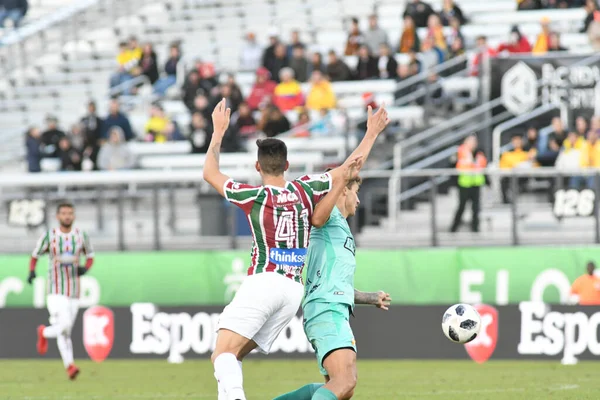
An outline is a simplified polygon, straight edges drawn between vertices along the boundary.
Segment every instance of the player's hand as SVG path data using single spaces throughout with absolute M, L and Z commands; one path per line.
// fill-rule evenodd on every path
M 213 127 L 214 131 L 213 135 L 217 135 L 217 136 L 222 138 L 229 126 L 231 111 L 231 109 L 226 107 L 226 101 L 224 97 L 217 105 L 213 111 L 212 116 Z
M 349 181 L 355 179 L 359 176 L 359 174 L 364 162 L 364 156 L 358 156 L 351 159 L 347 159 L 342 166 L 344 180 Z
M 372 107 L 368 106 L 367 132 L 368 133 L 376 136 L 380 134 L 386 127 L 390 122 L 387 111 L 385 107 L 385 103 L 383 103 L 381 107 L 374 113 Z
M 388 310 L 391 303 L 391 298 L 389 294 L 382 291 L 377 292 L 378 299 L 377 297 L 377 302 L 375 305 L 376 307 L 386 311 Z
M 81 276 L 87 273 L 87 268 L 83 267 L 78 267 L 77 272 L 79 277 L 80 276 Z
M 36 277 L 36 275 L 35 271 L 30 271 L 29 274 L 27 281 L 29 285 L 30 284 L 31 285 L 33 281 Z

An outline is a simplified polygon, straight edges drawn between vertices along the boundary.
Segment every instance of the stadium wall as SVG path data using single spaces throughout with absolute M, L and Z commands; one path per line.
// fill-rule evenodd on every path
M 584 360 L 597 358 L 600 354 L 598 331 L 600 320 L 600 310 L 596 307 L 564 306 L 549 306 L 543 303 L 524 302 L 517 305 L 490 307 L 482 313 L 482 330 L 476 340 L 466 345 L 451 344 L 441 332 L 441 319 L 446 306 L 395 306 L 385 313 L 373 307 L 358 307 L 351 321 L 360 357 L 382 359 L 466 359 L 470 357 L 478 362 L 494 359 L 555 359 L 574 357 Z M 76 359 L 89 358 L 100 362 L 108 358 L 170 358 L 175 355 L 187 358 L 208 358 L 214 347 L 216 337 L 215 328 L 222 308 L 217 306 L 197 307 L 158 307 L 149 303 L 137 303 L 127 307 L 93 307 L 80 314 L 75 324 L 72 336 Z M 42 309 L 5 309 L 0 312 L 0 358 L 31 358 L 37 356 L 34 344 L 36 339 L 36 326 L 48 317 Z M 277 340 L 270 358 L 313 358 L 314 354 L 303 332 L 301 319 L 298 315 Z M 51 345 L 47 356 L 58 358 L 56 347 Z M 258 353 L 249 357 L 265 357 Z
M 553 304 L 564 303 L 568 300 L 571 283 L 582 274 L 588 261 L 600 262 L 600 247 L 511 247 L 507 248 L 476 248 L 385 251 L 358 251 L 357 256 L 358 265 L 355 281 L 356 288 L 365 291 L 385 290 L 391 294 L 394 304 L 415 305 L 451 304 L 460 302 L 502 305 L 515 304 L 524 301 L 542 301 Z M 100 304 L 111 307 L 126 307 L 137 302 L 149 302 L 163 306 L 193 306 L 224 305 L 230 301 L 244 278 L 249 256 L 247 252 L 170 252 L 126 253 L 98 253 L 95 265 L 90 273 L 82 278 L 82 307 Z M 26 281 L 29 256 L 0 255 L 0 308 L 21 307 L 45 308 L 45 259 L 38 262 L 38 277 L 31 287 Z

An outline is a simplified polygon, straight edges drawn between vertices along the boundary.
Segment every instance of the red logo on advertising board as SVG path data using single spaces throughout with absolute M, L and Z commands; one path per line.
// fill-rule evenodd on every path
M 489 305 L 476 305 L 475 308 L 481 316 L 481 327 L 478 336 L 472 341 L 465 344 L 465 348 L 470 357 L 477 363 L 483 363 L 491 357 L 495 349 L 498 338 L 498 310 Z
M 83 338 L 84 346 L 88 354 L 93 361 L 100 362 L 104 361 L 110 353 L 114 342 L 114 313 L 109 309 L 102 306 L 93 306 L 85 311 L 83 315 Z

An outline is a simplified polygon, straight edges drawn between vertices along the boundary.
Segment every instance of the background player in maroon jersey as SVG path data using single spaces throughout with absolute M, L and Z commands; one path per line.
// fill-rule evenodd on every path
M 46 353 L 48 346 L 48 339 L 56 339 L 58 348 L 65 368 L 70 379 L 75 379 L 79 373 L 79 369 L 74 365 L 71 331 L 76 318 L 79 306 L 80 284 L 80 276 L 84 274 L 93 266 L 94 254 L 88 237 L 85 232 L 72 226 L 75 219 L 74 206 L 69 203 L 61 203 L 57 208 L 57 219 L 60 224 L 59 228 L 50 229 L 42 234 L 32 254 L 28 281 L 30 285 L 36 277 L 35 268 L 39 257 L 45 253 L 49 253 L 49 266 L 47 278 L 47 294 L 46 303 L 49 314 L 49 326 L 39 325 L 37 332 L 38 336 L 37 347 L 38 352 L 42 355 Z M 80 259 L 83 253 L 86 257 L 86 266 L 80 266 Z
M 357 176 L 363 161 L 368 155 L 377 137 L 385 128 L 389 121 L 385 107 L 380 108 L 375 114 L 370 108 L 366 134 L 358 147 L 342 166 L 322 175 L 306 176 L 290 182 L 283 177 L 288 168 L 287 149 L 283 141 L 271 138 L 258 142 L 258 158 L 256 169 L 262 177 L 263 186 L 253 186 L 237 182 L 222 173 L 219 168 L 219 159 L 221 143 L 228 128 L 231 110 L 226 107 L 224 98 L 215 108 L 212 115 L 214 131 L 207 154 L 203 174 L 205 180 L 230 202 L 242 208 L 247 215 L 253 236 L 253 245 L 251 261 L 247 276 L 231 303 L 224 309 L 219 321 L 216 347 L 211 358 L 214 364 L 215 376 L 218 382 L 219 400 L 246 400 L 243 388 L 242 359 L 255 348 L 264 353 L 268 353 L 274 341 L 298 310 L 303 294 L 301 277 L 307 250 L 311 226 L 310 221 L 316 204 L 331 191 L 333 185 L 346 185 L 347 181 Z

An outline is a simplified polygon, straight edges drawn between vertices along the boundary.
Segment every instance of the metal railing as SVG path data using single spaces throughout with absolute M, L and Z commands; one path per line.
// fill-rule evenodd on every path
M 386 171 L 363 171 L 364 181 L 385 180 L 387 195 L 380 190 L 361 194 L 361 199 L 382 197 L 388 203 L 388 214 L 379 228 L 357 236 L 362 245 L 396 248 L 406 246 L 507 245 L 561 243 L 600 243 L 599 197 L 594 195 L 600 193 L 600 171 L 592 169 L 561 170 L 542 168 L 528 170 L 509 171 L 490 168 L 482 172 L 491 178 L 507 180 L 512 202 L 503 205 L 494 189 L 486 188 L 482 191 L 481 232 L 472 234 L 466 232 L 448 233 L 443 226 L 450 225 L 459 196 L 442 191 L 444 182 L 459 174 L 455 169 L 441 169 Z M 175 171 L 131 171 L 115 173 L 102 172 L 8 175 L 0 183 L 0 226 L 6 222 L 9 211 L 5 207 L 11 199 L 43 199 L 47 205 L 47 223 L 52 224 L 53 205 L 63 199 L 74 200 L 78 209 L 78 225 L 90 230 L 102 249 L 150 249 L 235 248 L 245 246 L 250 238 L 239 233 L 240 226 L 245 224 L 244 217 L 235 212 L 235 208 L 225 206 L 224 202 L 210 186 L 204 182 L 199 170 Z M 548 201 L 547 194 L 569 188 L 565 181 L 570 176 L 593 177 L 592 191 L 587 193 L 588 208 L 582 206 L 583 196 L 575 205 L 584 215 L 570 218 L 557 216 L 555 210 L 569 208 L 563 193 L 559 205 Z M 34 239 L 40 231 L 12 228 L 0 229 L 0 251 L 20 251 L 23 242 Z M 422 205 L 413 210 L 399 208 L 411 192 L 399 193 L 399 184 L 408 179 L 421 179 L 426 187 L 419 200 Z M 531 192 L 523 182 L 533 178 L 552 183 L 544 192 Z M 258 174 L 249 171 L 235 174 L 237 179 L 259 184 Z M 359 218 L 353 218 L 353 226 L 357 225 Z M 370 216 L 365 216 L 365 220 L 376 221 Z M 368 214 L 374 210 L 362 209 Z
M 402 246 L 465 246 L 488 245 L 563 244 L 575 243 L 580 244 L 600 243 L 600 169 L 580 169 L 560 170 L 552 168 L 539 168 L 523 170 L 504 170 L 489 168 L 480 172 L 492 180 L 504 181 L 505 190 L 510 192 L 510 202 L 502 203 L 500 187 L 484 187 L 481 194 L 480 232 L 471 234 L 466 232 L 450 233 L 449 229 L 458 203 L 458 195 L 451 193 L 445 194 L 447 189 L 442 190 L 449 180 L 458 176 L 460 172 L 454 169 L 427 169 L 364 173 L 364 179 L 387 179 L 389 183 L 388 208 L 390 212 L 383 221 L 380 233 L 373 233 L 368 237 L 360 236 L 361 243 L 367 246 L 397 247 Z M 395 189 L 405 180 L 415 178 L 425 182 L 398 195 L 393 194 L 393 178 L 397 179 Z M 593 182 L 582 191 L 571 186 L 570 177 L 590 178 Z M 413 210 L 401 209 L 400 204 L 418 195 L 421 206 Z M 542 182 L 546 186 L 540 189 Z M 369 215 L 368 220 L 375 219 Z

